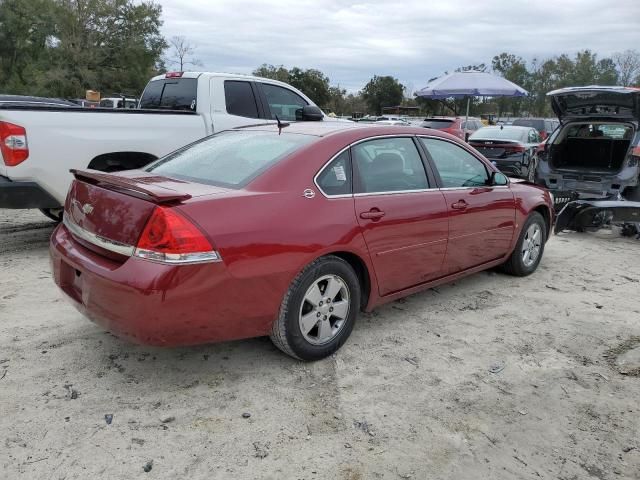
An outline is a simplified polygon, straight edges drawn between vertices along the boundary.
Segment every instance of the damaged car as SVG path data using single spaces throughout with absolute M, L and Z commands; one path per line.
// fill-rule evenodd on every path
M 560 121 L 560 126 L 547 140 L 538 153 L 536 182 L 546 186 L 554 196 L 556 209 L 560 211 L 556 226 L 556 232 L 568 229 L 581 231 L 600 228 L 615 223 L 640 223 L 640 134 L 639 130 L 640 108 L 640 89 L 627 87 L 589 86 L 563 88 L 548 93 L 554 110 Z

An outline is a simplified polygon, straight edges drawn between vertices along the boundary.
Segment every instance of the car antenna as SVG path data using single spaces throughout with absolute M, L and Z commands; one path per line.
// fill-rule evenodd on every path
M 289 126 L 291 124 L 287 122 L 282 122 L 276 114 L 275 116 L 276 121 L 277 119 L 277 123 L 279 131 L 279 136 L 281 133 L 283 128 L 285 128 Z

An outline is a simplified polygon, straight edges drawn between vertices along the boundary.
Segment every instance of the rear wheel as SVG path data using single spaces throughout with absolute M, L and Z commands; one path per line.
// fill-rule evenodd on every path
M 356 274 L 349 264 L 340 258 L 333 256 L 327 256 L 319 259 L 307 266 L 293 281 L 282 302 L 278 319 L 274 322 L 270 337 L 275 345 L 290 356 L 307 361 L 318 360 L 330 355 L 339 349 L 351 334 L 360 304 L 361 288 Z
M 533 212 L 528 217 L 523 227 L 513 252 L 508 260 L 502 265 L 502 269 L 507 273 L 517 276 L 526 276 L 534 272 L 537 268 L 541 260 L 544 250 L 546 237 L 547 233 L 545 220 L 539 212 Z
M 52 220 L 58 223 L 62 221 L 63 212 L 63 208 L 48 208 L 44 209 L 39 209 L 43 214 Z

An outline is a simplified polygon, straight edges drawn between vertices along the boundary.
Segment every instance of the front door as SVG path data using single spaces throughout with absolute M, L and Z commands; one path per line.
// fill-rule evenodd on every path
M 378 280 L 380 294 L 384 295 L 422 283 L 441 276 L 447 241 L 448 231 L 447 206 L 442 192 L 429 183 L 422 160 L 413 139 L 409 137 L 384 137 L 363 142 L 352 147 L 355 211 L 369 251 Z
M 509 186 L 488 186 L 489 172 L 485 163 L 461 146 L 441 138 L 419 138 L 425 147 L 440 178 L 443 194 L 446 200 L 449 218 L 449 242 L 445 261 L 447 273 L 453 273 L 501 258 L 508 253 L 515 230 L 515 203 L 514 196 Z

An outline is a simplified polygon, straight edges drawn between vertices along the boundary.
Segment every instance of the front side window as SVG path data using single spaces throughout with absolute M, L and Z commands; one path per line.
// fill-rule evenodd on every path
M 244 81 L 224 81 L 225 100 L 227 113 L 234 115 L 251 118 L 259 118 L 256 100 L 250 82 Z
M 411 138 L 390 137 L 372 140 L 357 144 L 352 149 L 352 159 L 354 166 L 354 172 L 357 172 L 357 181 L 354 181 L 354 193 L 375 193 L 394 192 L 412 190 L 419 190 L 428 188 L 428 182 L 424 167 L 416 146 Z
M 300 109 L 309 104 L 303 98 L 291 90 L 279 86 L 263 83 L 262 88 L 270 108 L 272 120 L 277 117 L 281 120 L 292 121 L 296 121 L 296 110 Z
M 172 178 L 231 188 L 240 188 L 255 178 L 285 157 L 318 138 L 310 135 L 267 132 L 249 131 L 227 131 L 201 140 L 153 163 L 145 170 Z
M 317 183 L 320 189 L 328 196 L 349 194 L 352 192 L 351 173 L 351 166 L 349 152 L 350 151 L 346 150 L 333 160 L 320 174 L 317 179 Z
M 430 155 L 439 174 L 444 188 L 471 187 L 486 186 L 489 178 L 487 170 L 484 164 L 478 159 L 461 147 L 452 143 L 447 141 L 429 138 L 420 138 Z

